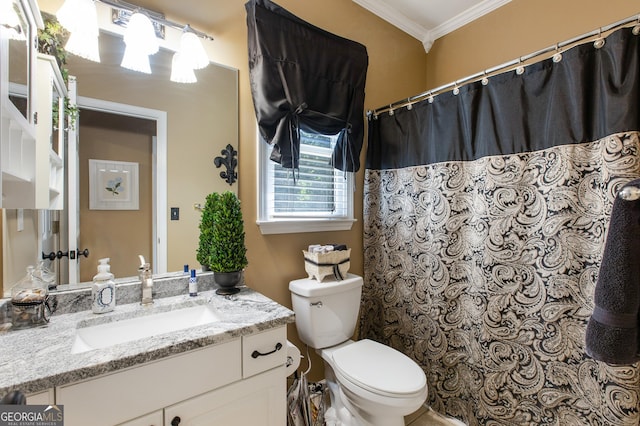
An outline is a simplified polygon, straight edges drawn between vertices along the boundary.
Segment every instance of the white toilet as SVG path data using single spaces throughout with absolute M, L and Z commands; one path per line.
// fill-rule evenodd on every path
M 419 409 L 427 399 L 427 384 L 425 374 L 415 362 L 399 351 L 371 340 L 354 341 L 350 339 L 354 332 L 359 310 L 363 281 L 359 276 L 348 274 L 346 279 L 339 281 L 328 280 L 321 282 L 308 278 L 291 281 L 289 285 L 298 333 L 301 340 L 310 347 L 315 349 L 325 362 L 325 376 L 331 395 L 331 410 L 324 416 L 328 425 L 404 426 L 404 416 Z

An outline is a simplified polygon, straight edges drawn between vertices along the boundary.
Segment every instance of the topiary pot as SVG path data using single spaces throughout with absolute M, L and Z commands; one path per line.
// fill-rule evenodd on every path
M 214 272 L 214 280 L 216 284 L 221 287 L 216 290 L 216 294 L 221 295 L 230 295 L 238 293 L 241 290 L 235 286 L 241 282 L 242 278 L 243 271 L 225 272 Z

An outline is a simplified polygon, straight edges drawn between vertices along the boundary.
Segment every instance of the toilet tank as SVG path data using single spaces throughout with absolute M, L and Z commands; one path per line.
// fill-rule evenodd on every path
M 308 278 L 291 281 L 289 286 L 298 334 L 301 340 L 312 348 L 319 349 L 333 346 L 350 339 L 354 333 L 359 311 L 363 281 L 362 277 L 348 273 L 346 278 L 340 281 L 327 279 L 321 282 Z

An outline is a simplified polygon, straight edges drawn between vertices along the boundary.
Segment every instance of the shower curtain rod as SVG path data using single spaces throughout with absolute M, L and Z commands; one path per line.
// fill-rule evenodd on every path
M 599 48 L 604 45 L 606 36 L 602 33 L 610 32 L 628 26 L 635 22 L 633 29 L 634 35 L 640 35 L 640 13 L 584 34 L 537 51 L 502 64 L 471 75 L 408 98 L 374 110 L 367 111 L 367 117 L 376 119 L 379 114 L 387 112 L 392 115 L 394 110 L 405 107 L 411 109 L 412 105 L 426 99 L 432 103 L 436 95 L 452 90 L 456 96 L 461 86 L 481 80 L 483 85 L 488 84 L 488 78 L 514 69 L 519 74 L 523 74 L 525 65 L 531 65 L 531 63 L 525 64 L 526 61 L 554 52 L 553 60 L 558 63 L 561 59 L 561 53 L 594 37 L 594 47 Z

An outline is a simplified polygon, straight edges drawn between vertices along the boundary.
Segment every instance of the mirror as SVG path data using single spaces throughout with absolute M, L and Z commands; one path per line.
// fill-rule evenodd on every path
M 204 203 L 207 194 L 216 191 L 237 190 L 237 182 L 232 187 L 219 176 L 222 170 L 215 167 L 214 160 L 228 144 L 238 148 L 238 70 L 214 63 L 196 73 L 199 82 L 192 84 L 173 83 L 169 80 L 172 52 L 164 49 L 151 57 L 152 75 L 138 73 L 119 67 L 124 46 L 121 36 L 101 32 L 100 39 L 101 64 L 70 56 L 67 65 L 69 74 L 77 78 L 78 103 L 81 107 L 79 127 L 80 173 L 80 247 L 61 247 L 62 251 L 89 248 L 91 257 L 72 260 L 81 264 L 81 281 L 89 281 L 95 273 L 97 259 L 110 256 L 112 269 L 117 278 L 135 277 L 137 266 L 137 253 L 151 260 L 153 248 L 149 236 L 137 237 L 138 228 L 150 229 L 155 213 L 151 207 L 143 211 L 128 211 L 136 216 L 127 216 L 124 210 L 89 210 L 88 161 L 83 150 L 89 142 L 85 138 L 94 131 L 84 128 L 83 118 L 89 120 L 92 127 L 97 128 L 93 114 L 83 114 L 82 106 L 89 99 L 136 106 L 156 110 L 166 111 L 167 127 L 167 165 L 159 165 L 167 171 L 167 210 L 174 206 L 180 207 L 180 220 L 167 222 L 167 271 L 182 270 L 182 265 L 187 263 L 196 268 L 195 254 L 198 243 L 200 213 L 193 208 L 195 203 Z M 26 265 L 39 261 L 34 234 L 26 235 L 29 229 L 37 229 L 38 213 L 33 211 L 22 211 L 22 231 L 17 233 L 19 212 L 9 210 L 5 212 L 4 235 L 4 291 L 23 276 Z M 103 119 L 107 133 L 99 144 L 114 143 L 114 149 L 122 151 L 132 146 L 116 144 L 122 139 L 119 126 Z M 155 164 L 144 168 L 149 177 L 145 184 L 140 177 L 140 185 L 150 190 Z M 143 239 L 147 244 L 146 252 L 139 253 L 135 243 Z M 107 229 L 105 237 L 93 235 L 91 231 Z M 71 262 L 68 256 L 52 262 Z M 61 211 L 59 215 L 61 224 L 67 212 Z M 122 255 L 131 245 L 134 252 Z M 24 250 L 25 240 L 33 249 Z M 102 152 L 103 160 L 114 160 Z M 83 230 L 83 224 L 89 226 L 90 230 Z M 12 246 L 19 246 L 20 250 L 14 250 Z M 89 157 L 96 151 L 89 150 Z M 155 157 L 152 151 L 147 157 Z M 12 257 L 8 266 L 7 257 Z M 117 239 L 107 240 L 115 235 Z
M 27 120 L 29 120 L 29 104 L 30 100 L 28 95 L 29 91 L 29 40 L 32 40 L 31 31 L 32 25 L 29 25 L 23 4 L 20 0 L 10 0 L 3 6 L 2 39 L 8 39 L 9 48 L 8 53 L 9 59 L 8 64 L 9 98 L 16 107 Z

